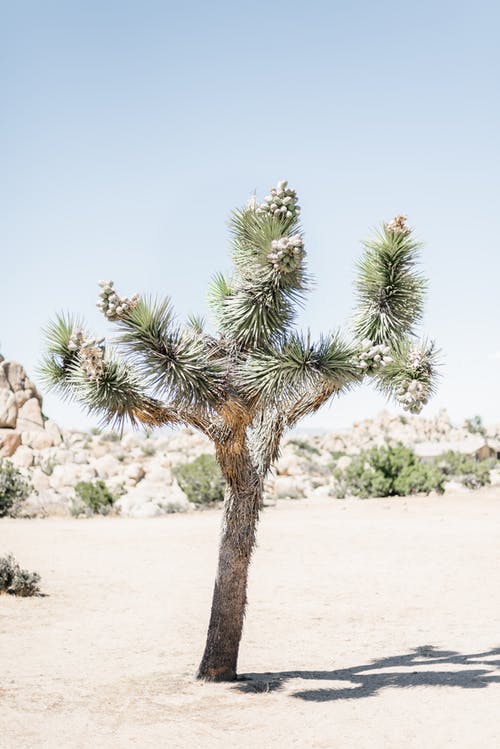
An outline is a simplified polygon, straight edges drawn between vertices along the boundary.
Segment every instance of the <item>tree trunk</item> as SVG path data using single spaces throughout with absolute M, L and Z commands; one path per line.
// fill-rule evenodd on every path
M 262 495 L 262 481 L 253 465 L 246 444 L 225 445 L 217 449 L 217 457 L 226 481 L 226 490 L 219 551 L 219 557 L 205 651 L 197 673 L 197 678 L 209 681 L 230 681 L 236 679 L 237 661 L 245 611 L 248 570 L 255 539 L 255 534 Z

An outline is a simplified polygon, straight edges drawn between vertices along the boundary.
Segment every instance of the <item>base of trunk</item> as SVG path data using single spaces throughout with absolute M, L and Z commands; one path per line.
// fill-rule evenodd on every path
M 196 679 L 209 682 L 231 682 L 237 680 L 237 675 L 235 671 L 230 669 L 216 668 L 210 668 L 202 669 L 201 666 L 196 675 Z

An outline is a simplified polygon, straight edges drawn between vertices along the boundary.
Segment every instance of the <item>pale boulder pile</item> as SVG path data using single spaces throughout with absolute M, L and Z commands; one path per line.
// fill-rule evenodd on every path
M 81 482 L 102 480 L 117 498 L 116 507 L 122 516 L 144 518 L 195 509 L 175 480 L 175 468 L 205 453 L 213 454 L 212 443 L 192 429 L 165 430 L 151 434 L 139 431 L 120 435 L 113 433 L 91 433 L 61 429 L 43 414 L 41 396 L 21 365 L 15 362 L 0 361 L 0 458 L 8 458 L 33 484 L 33 492 L 23 505 L 23 511 L 27 516 L 69 514 L 75 499 L 75 485 Z M 271 504 L 280 499 L 296 499 L 306 497 L 328 498 L 334 495 L 334 469 L 348 466 L 353 455 L 368 447 L 400 443 L 413 447 L 441 443 L 444 451 L 451 444 L 470 445 L 472 452 L 479 439 L 465 427 L 455 427 L 444 410 L 437 417 L 428 419 L 411 415 L 395 415 L 383 412 L 376 418 L 355 423 L 350 430 L 313 435 L 291 434 L 284 442 L 281 454 L 266 482 L 266 503 Z M 500 424 L 489 428 L 486 439 L 499 441 Z M 492 483 L 500 482 L 499 472 L 491 471 Z
M 171 512 L 188 510 L 192 507 L 175 480 L 172 469 L 175 465 L 192 460 L 200 454 L 210 451 L 210 442 L 188 430 L 149 438 L 146 433 L 116 434 L 93 434 L 61 429 L 42 413 L 42 397 L 20 363 L 7 362 L 0 358 L 0 459 L 8 459 L 29 479 L 34 491 L 23 504 L 22 512 L 27 515 L 69 514 L 75 495 L 74 487 L 78 482 L 103 480 L 118 499 L 116 506 L 122 515 L 134 517 L 150 517 Z
M 42 398 L 33 382 L 29 379 L 23 366 L 16 362 L 6 362 L 0 355 L 0 457 L 11 457 L 15 455 L 14 463 L 21 467 L 28 467 L 32 465 L 34 452 L 39 451 L 58 445 L 61 440 L 61 433 L 57 425 L 42 414 Z
M 287 437 L 281 455 L 274 468 L 274 477 L 267 482 L 269 493 L 277 498 L 285 497 L 296 498 L 308 496 L 334 496 L 335 486 L 333 474 L 334 469 L 345 469 L 350 463 L 353 455 L 376 446 L 403 444 L 414 449 L 419 454 L 426 454 L 424 447 L 434 448 L 428 454 L 437 455 L 450 449 L 455 449 L 471 455 L 483 444 L 495 445 L 500 450 L 500 423 L 487 427 L 485 436 L 474 434 L 465 426 L 454 426 L 446 410 L 442 410 L 436 417 L 426 418 L 415 415 L 399 415 L 383 411 L 375 418 L 357 422 L 348 430 L 331 432 L 312 436 L 305 434 Z M 493 469 L 490 473 L 492 485 L 500 485 L 500 471 Z M 454 481 L 444 485 L 450 490 L 457 487 Z
M 187 430 L 181 432 L 151 437 L 143 433 L 128 433 L 120 437 L 113 433 L 91 434 L 74 431 L 63 431 L 60 445 L 35 453 L 29 474 L 35 490 L 25 504 L 25 512 L 33 514 L 66 514 L 70 511 L 75 495 L 74 487 L 78 482 L 102 480 L 118 499 L 115 506 L 121 515 L 140 518 L 152 517 L 173 512 L 183 512 L 193 508 L 175 480 L 173 470 L 176 465 L 190 461 L 210 448 L 206 440 Z

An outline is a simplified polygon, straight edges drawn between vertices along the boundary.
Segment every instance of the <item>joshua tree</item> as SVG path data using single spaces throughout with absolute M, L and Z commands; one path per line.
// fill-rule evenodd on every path
M 416 268 L 418 245 L 403 215 L 384 225 L 372 239 L 364 243 L 364 252 L 357 268 L 357 305 L 348 339 L 331 332 L 314 341 L 293 329 L 295 313 L 308 287 L 303 236 L 300 227 L 296 193 L 282 180 L 261 205 L 253 197 L 243 209 L 232 212 L 230 223 L 234 269 L 232 277 L 216 276 L 210 288 L 210 301 L 217 325 L 215 333 L 205 331 L 203 320 L 193 317 L 184 325 L 175 323 L 169 299 L 157 300 L 136 295 L 128 298 L 118 296 L 111 281 L 102 282 L 98 306 L 117 329 L 114 351 L 106 351 L 103 339 L 92 338 L 77 319 L 62 314 L 47 329 L 47 352 L 42 369 L 47 384 L 65 396 L 81 401 L 92 414 L 99 414 L 109 423 L 155 426 L 183 424 L 196 428 L 212 440 L 226 484 L 219 557 L 205 651 L 197 674 L 202 680 L 234 680 L 246 603 L 247 578 L 262 498 L 264 480 L 277 456 L 283 433 L 332 398 L 369 378 L 377 388 L 416 414 L 431 394 L 435 377 L 436 354 L 434 344 L 416 341 L 414 328 L 422 316 L 425 282 Z

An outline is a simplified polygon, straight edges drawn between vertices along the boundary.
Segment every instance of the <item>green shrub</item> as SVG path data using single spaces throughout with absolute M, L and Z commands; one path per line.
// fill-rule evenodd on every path
M 74 486 L 76 498 L 70 508 L 71 514 L 75 516 L 97 514 L 106 515 L 111 512 L 116 498 L 102 480 L 93 481 L 81 481 Z
M 486 435 L 486 429 L 483 423 L 481 416 L 477 415 L 473 417 L 465 420 L 464 425 L 469 432 L 473 434 L 477 434 Z
M 143 455 L 149 457 L 154 456 L 156 452 L 156 448 L 154 444 L 150 441 L 146 441 L 145 443 L 140 446 L 141 451 Z
M 5 593 L 24 597 L 38 595 L 40 594 L 39 583 L 41 579 L 39 573 L 33 573 L 21 568 L 12 555 L 10 554 L 0 558 L 0 593 Z
M 52 475 L 55 467 L 57 463 L 56 459 L 53 457 L 44 458 L 40 457 L 39 460 L 39 466 L 41 470 L 45 475 L 50 476 Z
M 336 450 L 338 451 L 329 451 L 333 462 L 334 463 L 342 457 L 346 456 L 346 451 L 340 451 Z
M 429 493 L 431 491 L 443 492 L 444 476 L 434 465 L 429 465 L 422 462 L 411 449 L 399 444 L 395 447 L 385 446 L 372 448 L 354 456 L 349 466 L 343 470 L 335 470 L 334 475 L 336 483 L 336 493 L 338 497 L 344 497 L 348 494 L 364 498 L 413 494 L 419 492 Z
M 288 440 L 288 444 L 293 445 L 299 453 L 307 453 L 311 455 L 321 455 L 320 450 L 305 440 L 297 439 Z
M 11 461 L 5 460 L 0 460 L 0 517 L 15 514 L 18 505 L 27 498 L 33 489 L 30 481 L 24 477 Z
M 225 483 L 219 467 L 214 457 L 209 454 L 202 454 L 192 462 L 180 465 L 174 469 L 174 473 L 179 485 L 188 497 L 189 501 L 198 504 L 210 504 L 223 500 Z
M 454 479 L 460 482 L 468 488 L 475 489 L 490 483 L 490 471 L 496 463 L 495 459 L 478 460 L 454 451 L 449 451 L 440 456 L 436 463 L 438 467 L 447 479 Z
M 100 438 L 100 442 L 117 442 L 121 440 L 121 436 L 120 433 L 113 431 L 109 431 L 111 432 L 107 432 L 101 433 Z

